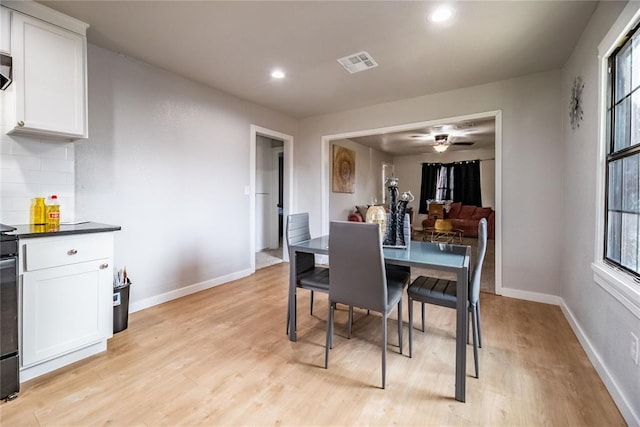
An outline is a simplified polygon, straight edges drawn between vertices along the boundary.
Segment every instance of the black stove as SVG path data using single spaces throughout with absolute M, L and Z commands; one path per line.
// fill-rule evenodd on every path
M 11 232 L 16 230 L 16 227 L 11 226 L 3 224 L 0 224 L 0 233 L 6 233 Z
M 13 227 L 0 224 L 0 347 L 0 399 L 10 400 L 16 397 L 19 390 L 19 359 L 18 336 L 18 240 L 16 235 L 6 234 L 16 229 Z

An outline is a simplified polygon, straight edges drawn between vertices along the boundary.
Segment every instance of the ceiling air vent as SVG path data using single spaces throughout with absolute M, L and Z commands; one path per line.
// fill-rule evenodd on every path
M 364 51 L 338 59 L 338 62 L 348 71 L 352 74 L 355 73 L 373 68 L 379 66 L 372 57 L 365 51 Z

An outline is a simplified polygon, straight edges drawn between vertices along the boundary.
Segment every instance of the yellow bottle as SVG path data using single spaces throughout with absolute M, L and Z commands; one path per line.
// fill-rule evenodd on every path
M 30 224 L 46 224 L 45 213 L 46 209 L 45 202 L 45 198 L 41 197 L 33 198 L 30 213 Z
M 60 222 L 60 207 L 57 199 L 57 195 L 52 195 L 49 199 L 46 208 L 45 217 L 46 215 L 46 222 L 47 226 L 51 229 L 55 229 L 59 228 Z

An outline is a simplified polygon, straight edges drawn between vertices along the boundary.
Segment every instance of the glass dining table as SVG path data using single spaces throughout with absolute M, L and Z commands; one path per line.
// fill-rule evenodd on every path
M 455 400 L 465 402 L 466 370 L 466 350 L 468 330 L 468 287 L 470 256 L 470 247 L 452 244 L 411 241 L 407 249 L 383 247 L 385 263 L 398 265 L 419 267 L 442 271 L 455 273 L 457 278 L 456 331 L 456 341 Z M 288 300 L 290 316 L 289 340 L 297 341 L 296 326 L 296 265 L 295 258 L 297 253 L 302 252 L 323 255 L 328 255 L 329 243 L 329 236 L 327 235 L 298 243 L 289 247 L 290 265 L 290 274 Z

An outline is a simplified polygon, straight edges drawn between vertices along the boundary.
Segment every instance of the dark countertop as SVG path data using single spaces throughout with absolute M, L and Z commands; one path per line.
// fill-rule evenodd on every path
M 53 229 L 45 225 L 34 225 L 30 224 L 20 225 L 13 225 L 17 230 L 4 234 L 17 236 L 18 238 L 51 237 L 67 235 L 109 232 L 122 230 L 120 226 L 90 222 L 80 222 L 82 223 L 68 224 L 60 224 L 59 229 Z

